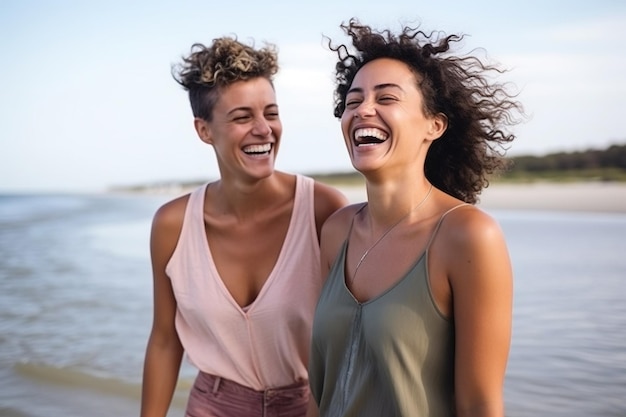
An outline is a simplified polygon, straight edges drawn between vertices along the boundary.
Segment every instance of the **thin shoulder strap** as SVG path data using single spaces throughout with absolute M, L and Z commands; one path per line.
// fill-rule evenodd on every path
M 426 251 L 427 253 L 445 217 L 450 213 L 460 207 L 469 205 L 471 204 L 463 202 L 449 209 L 445 212 L 442 215 L 438 221 L 436 225 L 426 246 Z
M 346 242 L 348 242 L 352 232 L 354 221 L 357 215 L 367 206 L 367 202 L 363 202 L 361 206 L 361 207 L 358 208 L 353 215 L 346 237 Z

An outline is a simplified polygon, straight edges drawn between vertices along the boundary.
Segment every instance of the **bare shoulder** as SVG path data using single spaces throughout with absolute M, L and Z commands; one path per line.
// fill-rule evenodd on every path
M 153 217 L 150 244 L 153 261 L 160 261 L 160 263 L 165 264 L 173 252 L 178 242 L 182 228 L 185 212 L 189 198 L 189 194 L 187 194 L 169 201 L 158 208 Z
M 339 208 L 345 207 L 348 202 L 347 197 L 336 188 L 315 180 L 314 187 L 314 196 L 317 218 L 325 220 Z
M 512 267 L 504 235 L 497 221 L 489 214 L 474 206 L 466 205 L 457 208 L 445 215 L 431 247 L 429 262 L 429 274 L 436 302 L 442 312 L 447 316 L 454 312 L 456 318 L 461 317 L 468 318 L 479 306 L 496 305 L 492 301 L 492 296 L 500 294 L 503 300 L 507 299 L 512 283 Z
M 484 211 L 472 205 L 465 205 L 457 208 L 446 214 L 442 222 L 440 231 L 439 232 L 440 238 L 448 246 L 452 245 L 457 248 L 469 245 L 480 244 L 481 242 L 486 244 L 498 242 L 503 238 L 501 228 L 498 222 L 490 215 Z
M 355 214 L 363 205 L 363 203 L 358 203 L 345 206 L 337 210 L 328 218 L 323 227 L 321 234 L 321 244 L 322 266 L 329 268 L 331 263 L 335 258 L 342 244 L 346 239 L 353 219 Z
M 156 227 L 169 229 L 173 227 L 182 226 L 182 224 L 187 204 L 190 194 L 186 194 L 176 198 L 167 202 L 158 208 L 153 218 L 153 228 Z
M 317 181 L 314 182 L 314 205 L 316 225 L 318 239 L 321 239 L 321 231 L 324 224 L 330 216 L 337 210 L 345 206 L 348 202 L 346 197 L 340 191 L 335 188 Z
M 437 255 L 438 270 L 448 277 L 453 287 L 464 288 L 463 294 L 473 294 L 477 288 L 485 288 L 492 285 L 487 282 L 498 282 L 500 286 L 511 279 L 511 265 L 504 234 L 499 224 L 491 215 L 476 207 L 468 205 L 460 207 L 447 214 L 442 223 L 433 247 L 436 251 Z
M 326 222 L 324 229 L 333 229 L 337 230 L 341 233 L 348 230 L 354 216 L 357 211 L 362 207 L 364 203 L 357 203 L 343 206 L 330 215 Z

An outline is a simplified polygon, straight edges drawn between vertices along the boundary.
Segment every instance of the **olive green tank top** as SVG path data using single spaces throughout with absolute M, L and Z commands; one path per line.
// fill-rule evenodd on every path
M 429 248 L 444 218 L 455 207 L 442 215 L 423 253 L 404 276 L 393 286 L 378 296 L 362 303 L 355 299 L 345 284 L 345 265 L 347 239 L 343 244 L 322 290 L 314 318 L 311 355 L 309 365 L 309 377 L 312 392 L 319 406 L 321 417 L 443 417 L 454 416 L 454 323 L 443 316 L 436 306 L 429 286 L 427 258 Z

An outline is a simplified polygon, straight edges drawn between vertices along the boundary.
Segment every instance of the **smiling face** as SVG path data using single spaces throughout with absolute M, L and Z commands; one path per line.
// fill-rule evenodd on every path
M 416 76 L 405 63 L 395 59 L 381 58 L 367 63 L 358 71 L 346 96 L 346 107 L 341 119 L 342 132 L 354 167 L 363 173 L 390 166 L 405 167 L 406 164 L 423 166 L 427 150 L 431 142 L 443 134 L 446 126 L 445 115 L 427 115 L 424 110 L 423 98 L 418 86 Z
M 275 92 L 269 80 L 261 77 L 245 81 L 238 81 L 222 89 L 213 111 L 211 122 L 197 118 L 194 123 L 201 140 L 214 146 L 222 178 L 243 174 L 255 178 L 263 178 L 272 174 L 282 132 L 282 126 L 279 115 Z

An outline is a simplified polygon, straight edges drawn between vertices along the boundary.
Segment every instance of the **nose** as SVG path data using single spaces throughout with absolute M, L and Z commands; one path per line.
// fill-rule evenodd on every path
M 260 117 L 262 118 L 259 118 L 255 119 L 252 131 L 252 133 L 256 135 L 265 137 L 270 135 L 272 133 L 272 129 L 267 119 Z
M 354 110 L 353 117 L 362 119 L 369 116 L 373 116 L 376 113 L 374 103 L 370 100 L 363 100 Z

